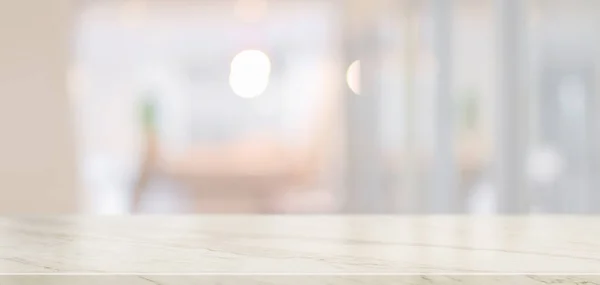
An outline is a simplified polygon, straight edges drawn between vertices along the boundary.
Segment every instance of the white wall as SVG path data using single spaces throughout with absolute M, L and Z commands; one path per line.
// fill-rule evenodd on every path
M 70 39 L 72 16 L 74 9 L 72 0 L 54 0 L 50 1 L 28 0 L 1 0 L 0 5 L 0 214 L 9 213 L 66 213 L 75 211 L 77 206 L 75 153 L 66 83 L 66 73 L 70 48 Z

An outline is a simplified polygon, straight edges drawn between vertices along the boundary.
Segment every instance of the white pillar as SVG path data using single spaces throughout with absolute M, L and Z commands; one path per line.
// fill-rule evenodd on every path
M 381 70 L 377 21 L 378 13 L 377 6 L 372 3 L 361 0 L 347 0 L 343 2 L 346 9 L 344 28 L 344 47 L 345 59 L 343 64 L 344 72 L 353 61 L 360 60 L 360 94 L 353 93 L 345 83 L 342 89 L 345 114 L 346 152 L 345 161 L 345 211 L 351 213 L 381 213 L 390 211 L 394 203 L 392 194 L 383 183 L 383 175 L 380 124 L 379 120 L 381 89 L 380 91 Z
M 432 5 L 432 13 L 434 25 L 434 50 L 437 66 L 435 97 L 435 143 L 434 149 L 432 187 L 430 192 L 427 196 L 429 213 L 449 213 L 458 211 L 457 171 L 456 166 L 455 149 L 454 98 L 453 94 L 452 39 L 453 30 L 452 25 L 453 20 L 452 16 L 454 0 L 433 0 Z
M 71 48 L 73 0 L 63 0 L 41 1 L 37 0 L 0 1 L 0 178 L 0 213 L 70 213 L 76 210 L 77 198 L 76 187 L 75 150 L 66 84 L 68 58 Z
M 422 192 L 419 188 L 418 177 L 420 170 L 418 165 L 417 149 L 418 143 L 416 129 L 416 112 L 417 106 L 415 98 L 416 96 L 416 75 L 418 51 L 418 42 L 419 38 L 417 26 L 417 1 L 404 1 L 404 7 L 402 7 L 404 19 L 404 68 L 406 76 L 404 80 L 404 98 L 405 105 L 403 109 L 405 121 L 404 148 L 401 156 L 402 162 L 402 184 L 399 204 L 402 212 L 413 214 L 421 212 L 423 204 L 422 197 Z
M 600 176 L 596 174 L 600 173 L 600 141 L 600 36 L 593 37 L 594 47 L 593 58 L 594 64 L 592 82 L 591 106 L 589 107 L 588 124 L 588 133 L 589 159 L 588 163 L 589 181 L 587 192 L 587 212 L 596 214 L 600 213 L 600 188 Z M 595 16 L 595 26 L 600 28 L 600 3 L 594 2 L 596 8 L 592 10 Z
M 496 133 L 495 141 L 497 145 L 495 162 L 496 166 L 496 187 L 498 202 L 498 212 L 503 213 L 524 213 L 529 211 L 529 194 L 527 190 L 524 171 L 527 142 L 527 94 L 525 90 L 526 86 L 524 81 L 527 69 L 525 58 L 525 33 L 527 26 L 525 19 L 525 7 L 526 1 L 518 0 L 496 0 L 498 36 L 497 49 L 497 66 L 499 67 L 497 75 Z

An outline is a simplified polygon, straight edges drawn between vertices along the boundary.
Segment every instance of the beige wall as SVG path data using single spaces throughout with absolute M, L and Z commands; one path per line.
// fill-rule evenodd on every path
M 66 71 L 68 64 L 70 33 L 73 9 L 71 0 L 0 0 L 0 213 L 62 213 L 76 211 L 77 197 L 76 192 L 75 155 L 69 102 L 66 87 Z

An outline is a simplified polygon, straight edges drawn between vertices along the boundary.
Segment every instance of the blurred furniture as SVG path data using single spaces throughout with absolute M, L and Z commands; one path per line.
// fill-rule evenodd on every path
M 199 144 L 190 149 L 183 155 L 176 157 L 161 157 L 159 149 L 160 142 L 154 128 L 153 118 L 147 118 L 145 126 L 146 148 L 140 173 L 134 191 L 132 207 L 134 212 L 138 212 L 142 201 L 153 176 L 161 176 L 183 185 L 191 190 L 199 211 L 207 210 L 212 212 L 224 210 L 236 212 L 267 212 L 280 211 L 281 207 L 276 200 L 290 192 L 310 190 L 317 188 L 319 173 L 325 162 L 323 152 L 328 151 L 328 144 L 331 125 L 329 120 L 323 120 L 313 137 L 312 142 L 304 147 L 292 147 L 283 143 L 275 137 L 269 135 L 249 137 L 223 144 Z M 225 205 L 209 208 L 206 204 L 228 202 L 239 203 L 232 209 Z
M 285 203 L 284 197 L 300 192 L 319 190 L 319 175 L 323 162 L 323 157 L 316 156 L 320 146 L 315 146 L 312 154 L 306 149 L 287 148 L 274 139 L 256 138 L 227 145 L 201 146 L 191 149 L 183 156 L 159 163 L 157 153 L 150 150 L 136 192 L 135 204 L 139 203 L 145 191 L 151 174 L 162 175 L 190 188 L 201 211 L 219 212 L 223 211 L 278 212 L 285 211 L 279 203 Z M 476 137 L 461 143 L 458 152 L 462 185 L 461 199 L 470 196 L 469 190 L 486 168 L 487 150 Z M 396 173 L 400 173 L 401 156 L 396 156 L 385 164 Z M 420 156 L 420 166 L 415 164 L 421 176 L 429 165 L 427 157 Z M 214 203 L 221 203 L 221 209 L 217 206 L 209 207 Z M 287 209 L 291 211 L 302 211 L 302 209 Z M 229 207 L 225 205 L 228 201 L 232 203 Z
M 332 149 L 341 147 L 332 136 L 337 125 L 334 119 L 335 101 L 330 98 L 326 103 L 320 116 L 319 125 L 315 127 L 309 144 L 302 147 L 294 147 L 285 144 L 275 136 L 269 134 L 250 136 L 225 144 L 199 144 L 177 157 L 161 157 L 159 150 L 160 142 L 155 132 L 155 124 L 152 110 L 146 110 L 144 114 L 146 145 L 144 159 L 133 196 L 133 211 L 138 213 L 144 195 L 148 192 L 148 184 L 153 176 L 161 176 L 189 189 L 190 196 L 181 199 L 191 199 L 196 211 L 219 212 L 301 212 L 307 203 L 295 201 L 289 202 L 295 194 L 310 191 L 329 191 L 329 195 L 297 195 L 297 199 L 315 199 L 307 202 L 319 205 L 317 211 L 333 211 L 332 189 L 322 189 L 320 175 L 330 162 L 326 160 Z M 470 193 L 468 191 L 487 166 L 489 154 L 488 143 L 476 134 L 463 135 L 456 149 L 461 185 L 460 199 L 464 200 Z M 384 156 L 385 171 L 393 176 L 401 173 L 402 151 L 396 155 L 390 154 Z M 426 174 L 432 163 L 433 158 L 422 153 L 417 154 L 417 172 L 420 176 Z

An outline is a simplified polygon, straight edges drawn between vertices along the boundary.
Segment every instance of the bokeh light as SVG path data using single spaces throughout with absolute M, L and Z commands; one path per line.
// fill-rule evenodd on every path
M 360 95 L 361 91 L 360 77 L 361 71 L 361 64 L 360 60 L 355 60 L 349 67 L 347 71 L 346 77 L 348 86 L 355 94 Z
M 264 52 L 257 50 L 245 50 L 235 56 L 231 63 L 231 70 L 229 80 L 230 85 L 235 94 L 244 98 L 252 98 L 262 94 L 266 89 L 269 83 L 269 79 L 271 70 L 271 63 L 269 57 Z

